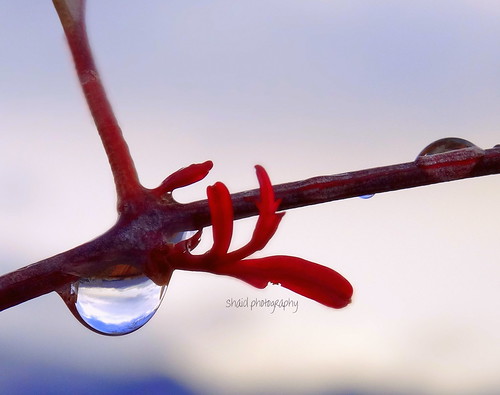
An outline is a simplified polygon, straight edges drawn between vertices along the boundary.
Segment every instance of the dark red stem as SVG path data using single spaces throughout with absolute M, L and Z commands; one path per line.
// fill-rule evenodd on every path
M 61 272 L 62 262 L 67 258 L 62 254 L 57 256 L 46 259 L 0 277 L 0 311 L 56 290 L 78 278 Z
M 84 1 L 78 2 L 80 17 L 69 23 L 69 11 L 61 1 L 53 1 L 60 17 L 74 62 L 79 81 L 106 152 L 109 161 L 116 185 L 118 205 L 118 211 L 122 212 L 141 199 L 142 190 L 134 164 L 127 145 L 107 97 L 92 55 L 85 26 L 85 6 Z
M 282 200 L 278 210 L 285 210 L 338 200 L 434 184 L 468 178 L 472 178 L 500 173 L 500 147 L 495 147 L 483 151 L 485 155 L 470 159 L 467 150 L 458 150 L 426 157 L 426 167 L 416 161 L 333 175 L 320 176 L 300 181 L 292 182 L 273 186 L 276 198 Z M 257 209 L 254 202 L 259 197 L 259 189 L 255 189 L 231 195 L 235 220 L 257 215 Z M 188 218 L 192 218 L 192 224 L 187 218 L 185 223 L 194 229 L 210 225 L 210 217 L 205 200 L 184 205 L 183 210 Z
M 484 150 L 484 156 L 475 159 L 472 165 L 461 150 L 434 155 L 422 166 L 418 161 L 334 175 L 316 177 L 301 181 L 277 185 L 273 187 L 276 197 L 282 200 L 279 210 L 283 210 L 365 195 L 440 183 L 455 180 L 490 175 L 500 173 L 500 147 Z M 74 264 L 76 255 L 81 263 L 86 261 L 85 257 L 91 253 L 98 256 L 98 249 L 109 250 L 114 235 L 113 229 L 97 239 L 74 249 L 0 277 L 0 311 L 38 296 L 55 290 L 64 283 L 76 278 L 62 274 L 62 268 Z M 169 231 L 176 231 L 196 229 L 210 225 L 210 214 L 207 199 L 183 205 L 179 204 L 176 209 L 156 212 L 158 222 L 171 224 Z M 234 211 L 234 216 L 238 219 L 258 215 L 258 210 L 255 203 L 259 196 L 259 190 L 255 189 L 231 195 Z M 151 230 L 144 226 L 142 230 L 144 234 Z M 129 246 L 123 246 L 125 255 Z

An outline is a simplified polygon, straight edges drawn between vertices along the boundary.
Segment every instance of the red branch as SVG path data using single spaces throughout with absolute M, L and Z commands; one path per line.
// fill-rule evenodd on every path
M 429 185 L 462 179 L 491 175 L 500 173 L 500 145 L 482 152 L 472 149 L 457 150 L 419 158 L 418 160 L 411 162 L 333 175 L 320 176 L 300 181 L 292 182 L 273 186 L 276 197 L 282 200 L 278 210 L 285 210 L 338 200 Z M 258 195 L 258 189 L 231 194 L 235 218 L 240 219 L 256 215 L 256 209 L 253 203 Z M 206 200 L 186 204 L 182 209 L 194 222 L 189 225 L 193 229 L 210 225 L 209 213 L 206 207 Z
M 430 156 L 424 166 L 418 161 L 328 176 L 316 177 L 306 180 L 272 186 L 277 198 L 281 199 L 280 210 L 306 206 L 370 194 L 386 192 L 462 179 L 496 174 L 500 174 L 500 147 L 485 150 L 483 156 L 478 157 L 472 165 L 466 158 L 472 156 L 463 150 L 459 150 Z M 102 263 L 103 257 L 119 257 L 126 263 L 137 258 L 130 252 L 135 247 L 128 244 L 112 245 L 116 234 L 117 225 L 99 238 L 74 249 L 18 270 L 0 277 L 0 311 L 41 295 L 54 291 L 60 286 L 79 277 L 75 270 L 82 270 L 82 263 Z M 155 221 L 145 221 L 141 226 L 141 234 L 160 230 L 166 232 L 198 229 L 211 224 L 208 200 L 203 200 L 186 204 L 178 204 L 175 210 L 157 211 Z M 256 189 L 231 195 L 235 219 L 259 215 L 255 203 L 260 191 Z M 64 274 L 63 267 L 75 267 L 74 277 Z M 469 169 L 464 173 L 464 166 Z M 168 230 L 164 224 L 169 224 Z
M 143 189 L 139 182 L 137 173 L 127 145 L 107 97 L 93 58 L 88 39 L 85 23 L 85 1 L 74 1 L 54 0 L 54 4 L 62 23 L 74 62 L 78 78 L 104 147 L 111 167 L 116 186 L 118 205 L 118 211 L 122 212 L 133 208 L 131 207 L 141 199 Z

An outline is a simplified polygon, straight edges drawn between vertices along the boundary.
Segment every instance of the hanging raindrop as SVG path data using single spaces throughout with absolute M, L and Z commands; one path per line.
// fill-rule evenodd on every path
M 74 304 L 68 306 L 77 319 L 92 330 L 105 335 L 122 335 L 130 333 L 142 327 L 156 312 L 165 294 L 166 286 L 159 286 L 147 277 L 142 275 L 134 277 L 102 279 L 82 279 L 72 284 L 70 291 Z
M 365 194 L 367 195 L 363 195 L 359 196 L 359 198 L 364 199 L 369 199 L 373 197 L 375 195 L 373 194 Z
M 61 290 L 59 294 L 75 317 L 86 327 L 100 334 L 112 336 L 124 335 L 132 332 L 140 328 L 150 320 L 159 307 L 167 290 L 167 286 L 158 286 L 147 276 L 128 265 L 118 265 L 111 270 L 112 274 L 104 278 L 80 279 Z M 188 237 L 190 233 L 186 232 L 172 236 L 171 241 L 175 243 Z

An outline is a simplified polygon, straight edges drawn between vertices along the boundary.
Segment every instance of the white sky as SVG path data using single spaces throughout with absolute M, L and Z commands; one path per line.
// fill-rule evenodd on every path
M 203 198 L 206 185 L 221 179 L 233 192 L 256 187 L 253 164 L 264 164 L 274 183 L 410 161 L 430 142 L 449 135 L 465 138 L 486 149 L 500 142 L 500 23 L 500 4 L 493 1 L 399 1 L 254 0 L 250 1 L 190 0 L 134 2 L 89 0 L 89 30 L 98 65 L 145 186 L 156 186 L 171 172 L 190 163 L 212 159 L 216 166 L 207 180 L 178 194 L 183 201 Z M 345 275 L 355 286 L 354 304 L 341 311 L 327 309 L 278 287 L 260 291 L 231 279 L 195 273 L 176 273 L 158 314 L 140 331 L 122 338 L 108 338 L 91 333 L 73 319 L 56 295 L 48 295 L 1 313 L 0 349 L 33 361 L 128 376 L 162 372 L 205 393 L 310 393 L 348 388 L 447 393 L 473 393 L 500 389 L 500 317 L 498 310 L 500 275 L 497 254 L 499 177 L 490 177 L 378 195 L 369 200 L 353 199 L 288 212 L 264 255 L 293 254 L 331 267 Z M 0 185 L 0 244 L 2 274 L 78 245 L 104 232 L 115 220 L 114 188 L 106 158 L 81 95 L 55 11 L 48 0 L 0 2 Z M 226 308 L 226 299 L 231 298 L 289 298 L 300 301 L 298 313 Z M 242 243 L 251 235 L 252 219 L 237 223 L 237 242 Z

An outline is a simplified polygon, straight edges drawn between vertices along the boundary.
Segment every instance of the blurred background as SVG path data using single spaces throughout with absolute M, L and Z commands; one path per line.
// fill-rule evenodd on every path
M 198 273 L 175 272 L 160 310 L 145 327 L 127 336 L 111 338 L 92 333 L 76 321 L 56 294 L 49 294 L 0 313 L 0 393 L 34 393 L 333 394 L 499 394 L 500 339 L 498 239 L 500 180 L 499 175 L 377 195 L 370 199 L 352 199 L 289 211 L 272 241 L 260 256 L 280 254 L 294 255 L 329 266 L 346 276 L 356 289 L 352 305 L 335 311 L 276 286 L 259 291 L 233 279 Z M 216 165 L 207 179 L 176 194 L 182 202 L 205 198 L 205 187 L 220 179 L 234 192 L 257 187 L 253 165 L 264 165 L 275 183 L 411 161 L 428 143 L 446 136 L 462 137 L 486 149 L 500 142 L 500 3 L 487 0 L 380 1 L 308 0 L 183 0 L 134 2 L 89 0 L 88 31 L 100 71 L 145 187 L 154 187 L 179 167 L 211 159 Z M 74 247 L 105 232 L 116 220 L 114 187 L 107 160 L 78 85 L 60 23 L 50 1 L 0 1 L 0 270 L 2 274 Z M 298 303 L 298 311 L 225 307 L 228 298 L 290 299 Z M 235 247 L 249 239 L 255 218 L 237 222 Z M 199 250 L 211 245 L 208 237 Z

